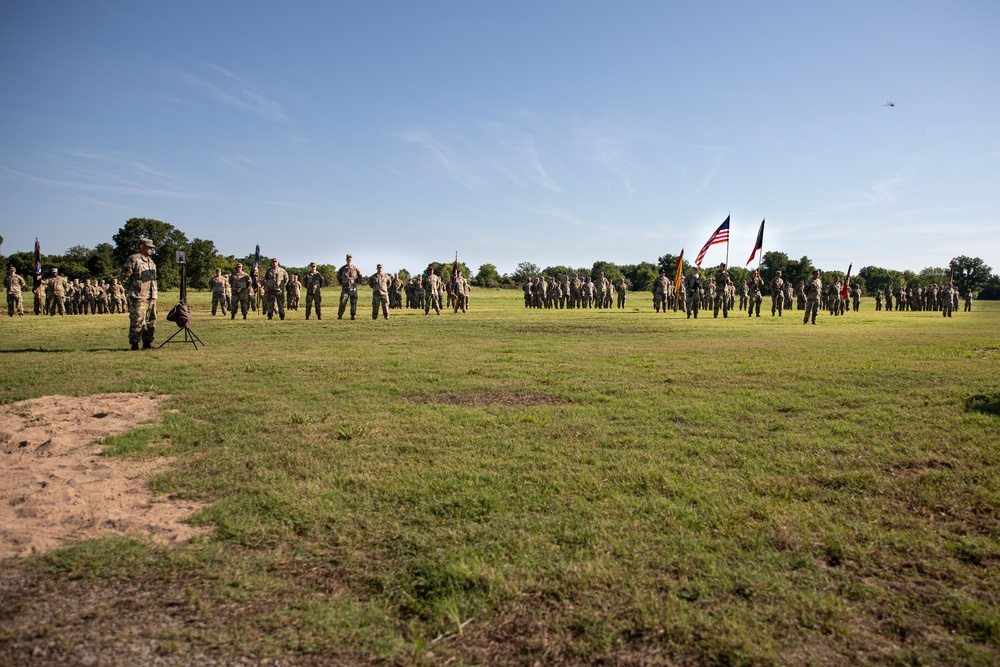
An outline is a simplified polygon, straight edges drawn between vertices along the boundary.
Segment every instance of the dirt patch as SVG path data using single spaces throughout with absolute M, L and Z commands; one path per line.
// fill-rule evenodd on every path
M 543 406 L 572 404 L 571 401 L 555 397 L 523 392 L 493 391 L 489 392 L 474 392 L 462 394 L 438 394 L 413 396 L 408 399 L 417 404 L 442 404 L 478 407 L 493 405 L 512 406 Z
M 201 507 L 194 503 L 155 499 L 145 481 L 166 467 L 167 458 L 140 462 L 103 458 L 99 440 L 105 436 L 118 434 L 158 419 L 162 398 L 148 393 L 118 393 L 83 397 L 51 396 L 19 402 L 0 408 L 0 559 L 43 552 L 79 541 L 107 535 L 144 535 L 161 542 L 184 540 L 204 531 L 180 523 Z

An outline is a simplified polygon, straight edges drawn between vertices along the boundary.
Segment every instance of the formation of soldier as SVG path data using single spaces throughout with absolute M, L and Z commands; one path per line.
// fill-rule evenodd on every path
M 576 274 L 567 274 L 560 282 L 554 277 L 528 276 L 522 286 L 524 297 L 525 308 L 554 309 L 594 308 L 601 309 L 609 309 L 614 307 L 616 302 L 619 309 L 624 309 L 627 297 L 628 287 L 623 277 L 618 283 L 613 283 L 602 271 L 596 280 L 589 276 L 582 277 Z
M 150 239 L 141 239 L 138 252 L 127 261 L 121 280 L 66 280 L 55 267 L 34 293 L 36 315 L 130 313 L 130 343 L 151 343 L 155 317 L 155 289 L 150 290 L 148 278 L 141 282 L 146 297 L 130 297 L 128 283 L 134 283 L 134 273 L 155 272 Z M 682 312 L 697 319 L 700 310 L 712 310 L 714 317 L 745 310 L 750 317 L 759 317 L 765 283 L 757 269 L 737 289 L 724 263 L 710 276 L 693 267 L 682 279 L 680 291 L 662 268 L 652 286 L 653 306 L 656 313 Z M 391 309 L 408 308 L 439 312 L 444 308 L 468 312 L 471 285 L 456 266 L 452 280 L 445 282 L 430 265 L 423 274 L 403 280 L 379 267 L 367 282 L 372 289 L 373 320 L 381 309 L 386 320 Z M 624 277 L 615 283 L 602 272 L 597 278 L 569 273 L 561 278 L 538 276 L 528 277 L 522 285 L 526 309 L 625 308 L 629 289 Z M 769 284 L 772 316 L 782 316 L 787 309 L 805 311 L 804 323 L 815 322 L 819 309 L 836 316 L 861 310 L 862 287 L 856 282 L 846 290 L 839 276 L 824 286 L 816 270 L 811 279 L 794 285 L 777 271 Z M 306 290 L 306 319 L 322 317 L 322 291 L 327 282 L 313 262 L 301 282 L 273 258 L 258 287 L 263 298 L 262 311 L 271 320 L 276 312 L 284 320 L 286 301 L 288 310 L 298 310 L 301 288 Z M 952 284 L 873 291 L 875 311 L 933 311 L 949 318 L 964 298 L 964 311 L 972 311 L 973 291 L 962 294 Z M 240 263 L 231 275 L 217 268 L 209 283 L 212 299 L 212 315 L 244 316 L 257 309 L 252 280 Z M 338 320 L 350 309 L 351 319 L 356 319 L 358 290 L 363 275 L 349 254 L 336 276 L 341 288 Z M 4 281 L 8 299 L 8 316 L 23 315 L 23 278 L 10 266 Z M 150 331 L 147 342 L 144 331 Z
M 59 274 L 58 269 L 53 268 L 49 277 L 42 280 L 34 295 L 34 314 L 57 315 L 109 314 L 126 312 L 125 288 L 115 278 L 108 282 L 104 280 L 86 279 L 82 282 L 78 279 L 69 280 Z M 14 299 L 17 303 L 18 314 L 23 314 L 23 302 L 19 293 Z M 23 279 L 15 274 L 11 266 L 9 276 L 14 275 L 23 288 Z M 14 296 L 8 286 L 8 311 L 10 311 L 10 300 Z M 5 278 L 5 285 L 9 282 Z

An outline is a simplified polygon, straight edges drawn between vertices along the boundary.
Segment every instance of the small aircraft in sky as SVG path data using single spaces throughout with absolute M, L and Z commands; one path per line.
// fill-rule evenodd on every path
M 883 106 L 889 107 L 893 107 L 895 106 L 894 102 L 890 101 L 887 101 Z

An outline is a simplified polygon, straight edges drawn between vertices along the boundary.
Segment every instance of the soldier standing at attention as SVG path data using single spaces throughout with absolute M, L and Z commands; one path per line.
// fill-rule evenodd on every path
M 436 313 L 440 316 L 441 308 L 440 290 L 441 284 L 441 278 L 435 274 L 433 266 L 428 266 L 427 273 L 424 279 L 425 292 L 426 292 L 424 307 L 426 316 L 433 306 Z
M 463 313 L 467 312 L 468 305 L 468 282 L 462 275 L 460 269 L 456 269 L 451 290 L 455 297 L 454 306 L 454 313 L 456 313 L 461 309 Z
M 230 277 L 230 284 L 232 296 L 232 301 L 230 307 L 231 319 L 235 319 L 237 310 L 241 309 L 244 321 L 247 317 L 250 302 L 251 276 L 243 271 L 243 264 L 237 264 L 236 270 Z
M 297 274 L 292 274 L 286 288 L 287 306 L 288 310 L 298 310 L 301 286 Z
M 306 291 L 306 310 L 305 319 L 308 320 L 311 314 L 312 307 L 315 307 L 316 315 L 317 320 L 321 320 L 321 289 L 325 284 L 325 279 L 322 273 L 318 272 L 316 262 L 310 263 L 310 272 L 304 275 L 304 284 Z
M 969 288 L 964 295 L 964 307 L 963 312 L 972 312 L 972 303 L 974 296 L 971 288 Z
M 875 291 L 874 297 L 875 299 L 875 306 L 876 312 L 882 311 L 883 299 L 883 294 L 880 289 Z
M 859 284 L 855 283 L 855 285 L 851 288 L 852 306 L 854 312 L 859 312 L 860 301 L 861 295 L 861 289 Z
M 942 298 L 941 309 L 943 317 L 952 317 L 953 303 L 952 293 L 953 289 L 953 285 L 949 283 L 944 286 L 941 291 Z
M 721 305 L 724 318 L 728 318 L 728 306 L 727 289 L 730 279 L 725 263 L 720 263 L 719 267 L 715 274 L 714 279 L 716 289 L 714 303 L 714 317 L 717 319 Z
M 51 295 L 49 311 L 49 315 L 54 316 L 57 311 L 60 316 L 65 316 L 65 304 L 64 304 L 66 292 L 69 286 L 68 280 L 58 275 L 58 268 L 53 268 L 51 277 L 49 280 L 50 293 L 47 289 L 47 296 Z
M 617 295 L 617 308 L 624 309 L 626 304 L 627 285 L 623 276 L 615 286 L 615 290 Z
M 131 350 L 138 350 L 141 339 L 143 349 L 151 349 L 155 333 L 157 286 L 157 272 L 156 265 L 151 256 L 155 247 L 149 238 L 141 238 L 138 247 L 139 252 L 130 256 L 126 261 L 122 269 L 121 282 L 126 291 L 130 323 L 128 336 Z
M 819 302 L 823 291 L 823 287 L 818 270 L 813 270 L 812 275 L 812 279 L 805 284 L 806 304 L 805 315 L 803 323 L 807 324 L 811 317 L 812 324 L 816 325 L 816 320 L 819 308 Z
M 380 305 L 385 320 L 389 319 L 388 307 L 389 299 L 389 287 L 391 284 L 391 277 L 384 273 L 383 264 L 378 264 L 376 273 L 369 278 L 369 284 L 372 290 L 372 319 L 377 321 Z
M 781 271 L 776 271 L 770 283 L 772 303 L 772 318 L 777 310 L 778 317 L 782 315 L 784 298 L 784 281 L 781 276 Z
M 23 317 L 23 304 L 21 292 L 24 284 L 23 278 L 16 274 L 16 268 L 12 265 L 8 269 L 8 274 L 4 279 L 4 286 L 6 289 L 8 314 L 11 318 L 16 314 Z
M 352 321 L 356 318 L 358 281 L 361 276 L 360 270 L 353 264 L 352 255 L 347 253 L 345 265 L 338 270 L 337 279 L 341 286 L 341 292 L 338 315 L 338 319 L 342 319 L 349 300 L 351 308 L 350 313 Z
M 267 315 L 269 320 L 272 319 L 276 307 L 281 321 L 285 316 L 284 309 L 285 287 L 288 281 L 288 274 L 279 264 L 279 260 L 275 258 L 271 260 L 272 266 L 266 271 L 264 283 L 265 287 L 264 302 L 264 311 Z
M 225 279 L 223 278 L 221 268 L 216 268 L 215 276 L 209 280 L 212 297 L 212 315 L 215 316 L 219 305 L 221 304 L 223 317 L 227 312 L 225 301 Z
M 762 300 L 762 292 L 763 280 L 759 273 L 759 268 L 753 272 L 750 278 L 749 286 L 748 317 L 753 317 L 756 305 L 756 316 L 760 318 L 760 308 Z
M 686 298 L 686 306 L 687 318 L 691 318 L 692 313 L 697 320 L 701 295 L 701 279 L 697 268 L 693 266 L 690 272 L 685 278 L 684 283 Z

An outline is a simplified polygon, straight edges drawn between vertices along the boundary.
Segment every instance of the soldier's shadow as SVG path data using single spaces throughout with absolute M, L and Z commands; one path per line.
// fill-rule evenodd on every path
M 0 350 L 0 354 L 44 353 L 70 353 L 75 351 L 80 352 L 80 348 L 66 349 L 53 349 L 37 347 L 31 348 L 9 349 Z M 107 351 L 110 352 L 127 351 L 127 348 L 121 347 L 116 348 L 89 348 L 82 351 L 93 352 Z

